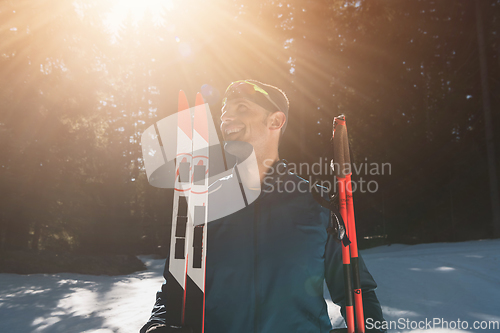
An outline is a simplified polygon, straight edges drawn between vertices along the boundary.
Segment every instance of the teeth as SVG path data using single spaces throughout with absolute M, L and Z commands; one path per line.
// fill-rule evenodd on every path
M 241 131 L 241 128 L 237 129 L 232 129 L 224 131 L 227 133 L 225 134 L 228 134 L 235 133 Z

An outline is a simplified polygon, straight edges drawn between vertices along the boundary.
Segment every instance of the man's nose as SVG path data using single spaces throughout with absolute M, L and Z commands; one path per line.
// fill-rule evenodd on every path
M 223 123 L 226 123 L 231 121 L 234 120 L 235 114 L 233 111 L 227 110 L 223 112 L 220 118 Z

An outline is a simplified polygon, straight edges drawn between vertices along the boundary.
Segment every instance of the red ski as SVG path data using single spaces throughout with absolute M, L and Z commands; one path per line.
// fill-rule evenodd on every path
M 197 333 L 204 333 L 205 289 L 207 230 L 208 183 L 209 163 L 209 139 L 207 115 L 208 107 L 205 103 L 201 94 L 199 92 L 196 97 L 196 103 L 194 112 L 193 141 L 193 154 L 192 161 L 193 169 L 191 181 L 191 189 L 189 205 L 189 215 L 187 237 L 188 235 L 188 248 L 186 298 L 186 309 L 185 324 L 190 327 Z
M 175 181 L 173 205 L 170 247 L 168 266 L 168 274 L 166 278 L 165 292 L 168 297 L 166 301 L 166 308 L 167 322 L 171 324 L 180 326 L 184 324 L 185 320 L 185 314 L 187 275 L 187 262 L 188 255 L 187 248 L 189 241 L 189 212 L 188 208 L 191 189 L 192 155 L 192 127 L 191 118 L 188 101 L 183 91 L 180 91 L 178 100 L 177 127 L 177 148 L 175 172 Z
M 166 309 L 167 323 L 177 326 L 188 326 L 196 333 L 204 333 L 206 244 L 207 246 L 206 232 L 208 197 L 208 163 L 209 141 L 207 116 L 208 108 L 204 102 L 201 94 L 197 94 L 194 110 L 190 109 L 185 93 L 180 91 L 179 95 L 177 119 L 177 145 L 175 183 L 169 261 L 165 290 L 166 296 Z M 191 116 L 194 112 L 194 122 Z

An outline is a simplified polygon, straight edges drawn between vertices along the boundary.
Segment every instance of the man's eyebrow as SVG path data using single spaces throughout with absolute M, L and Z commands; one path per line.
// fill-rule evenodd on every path
M 241 107 L 246 107 L 244 108 L 250 109 L 252 108 L 251 104 L 246 100 L 241 100 L 243 101 L 239 101 L 235 103 L 235 106 L 238 110 Z
M 239 104 L 243 103 L 247 104 L 250 102 L 245 98 L 241 98 L 241 97 L 239 98 L 233 99 L 230 101 L 234 103 L 232 104 Z
M 230 104 L 236 105 L 236 106 L 240 104 L 246 104 L 244 105 L 248 106 L 250 105 L 249 101 L 245 99 L 240 99 L 242 100 L 232 100 L 232 103 Z M 221 108 L 221 112 L 224 113 L 229 103 L 228 101 L 224 106 L 224 107 Z

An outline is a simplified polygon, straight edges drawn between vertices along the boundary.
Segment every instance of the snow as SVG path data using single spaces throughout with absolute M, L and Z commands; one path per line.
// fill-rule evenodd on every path
M 500 325 L 500 240 L 485 240 L 456 243 L 445 243 L 423 244 L 411 246 L 398 244 L 370 249 L 361 252 L 370 272 L 378 284 L 377 293 L 386 320 L 395 322 L 391 332 L 469 332 L 500 331 L 498 328 L 489 330 L 473 327 L 475 320 L 484 327 L 485 323 L 480 321 L 495 321 L 496 325 Z M 410 325 L 417 325 L 420 321 L 423 329 L 426 320 L 430 322 L 436 321 L 436 327 L 421 330 L 411 329 Z M 332 320 L 340 327 L 342 321 L 335 316 Z M 448 321 L 448 329 L 438 322 Z M 458 324 L 460 319 L 460 329 L 450 329 Z M 469 329 L 463 329 L 467 324 Z
M 494 329 L 488 330 L 472 328 L 474 321 L 484 325 L 491 321 L 500 322 L 500 239 L 457 243 L 440 243 L 409 246 L 397 244 L 360 251 L 368 267 L 378 284 L 377 295 L 382 305 L 385 319 L 395 326 L 390 332 L 469 332 L 500 331 Z M 155 299 L 155 294 L 163 282 L 162 276 L 164 260 L 144 256 L 139 258 L 147 264 L 147 271 L 116 277 L 72 274 L 36 274 L 30 275 L 0 274 L 0 332 L 58 332 L 137 333 L 148 318 Z M 344 325 L 336 306 L 329 301 L 329 308 L 332 321 L 337 328 Z M 436 322 L 435 328 L 418 330 L 410 325 L 423 324 L 430 321 L 448 321 L 448 327 Z M 460 328 L 467 324 L 469 329 L 453 329 L 460 319 Z
M 13 274 L 0 274 L 0 332 L 19 333 L 36 332 L 74 332 L 123 333 L 132 332 L 137 333 L 142 325 L 146 322 L 155 300 L 155 292 L 160 288 L 163 281 L 162 273 L 165 260 L 155 260 L 147 256 L 143 256 L 139 258 L 144 261 L 149 270 L 124 276 L 96 276 L 66 273 L 50 275 L 46 274 L 19 275 Z

